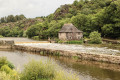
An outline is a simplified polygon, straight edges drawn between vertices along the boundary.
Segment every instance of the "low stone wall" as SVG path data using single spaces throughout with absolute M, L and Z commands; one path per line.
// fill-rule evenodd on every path
M 116 44 L 120 44 L 120 41 L 112 40 L 104 39 L 101 41 L 108 43 Z
M 73 51 L 72 52 L 70 51 L 56 50 L 50 49 L 46 49 L 42 48 L 32 47 L 20 45 L 16 45 L 13 47 L 17 50 L 26 51 L 32 52 L 36 52 L 42 54 L 47 54 L 58 55 L 70 57 L 76 57 L 84 60 L 88 60 L 97 61 L 111 63 L 120 64 L 120 56 L 111 55 L 101 54 L 95 54 L 81 53 L 77 53 Z
M 13 48 L 14 44 L 14 41 L 12 40 L 0 40 L 0 49 L 8 49 Z

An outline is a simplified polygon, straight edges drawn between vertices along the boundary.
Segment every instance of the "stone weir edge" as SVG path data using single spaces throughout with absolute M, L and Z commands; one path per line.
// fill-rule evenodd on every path
M 62 56 L 69 57 L 76 57 L 80 59 L 87 60 L 95 61 L 104 62 L 116 64 L 120 64 L 120 56 L 111 55 L 103 54 L 93 54 L 83 53 L 79 53 L 72 51 L 57 50 L 44 48 L 40 48 L 28 46 L 20 45 L 14 45 L 14 49 L 16 50 L 25 51 L 32 52 L 43 53 L 55 55 L 59 55 L 58 54 Z

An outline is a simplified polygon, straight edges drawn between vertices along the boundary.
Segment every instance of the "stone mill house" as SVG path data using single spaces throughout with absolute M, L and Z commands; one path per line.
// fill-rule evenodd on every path
M 62 40 L 66 41 L 75 40 L 79 40 L 83 38 L 83 31 L 78 30 L 74 25 L 70 23 L 71 24 L 64 24 L 64 25 L 60 31 L 59 32 L 59 39 Z

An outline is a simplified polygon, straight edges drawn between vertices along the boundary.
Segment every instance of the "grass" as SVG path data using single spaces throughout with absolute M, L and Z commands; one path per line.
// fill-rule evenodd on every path
M 71 44 L 82 44 L 83 42 L 83 40 L 78 40 L 80 41 L 67 41 L 64 43 Z
M 24 70 L 21 74 L 21 79 L 19 80 L 79 80 L 79 77 L 75 74 L 68 73 L 64 71 L 64 70 L 59 67 L 58 66 L 57 64 L 53 64 L 52 61 L 48 61 L 44 62 L 40 61 L 35 61 L 34 60 L 30 61 L 26 66 L 25 64 L 25 69 Z
M 73 60 L 74 59 L 78 60 L 80 58 L 77 56 L 73 56 Z

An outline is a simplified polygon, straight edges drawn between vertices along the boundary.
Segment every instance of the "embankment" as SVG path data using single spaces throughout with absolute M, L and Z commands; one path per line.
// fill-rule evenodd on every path
M 12 49 L 14 45 L 14 41 L 12 40 L 0 40 L 0 49 Z

